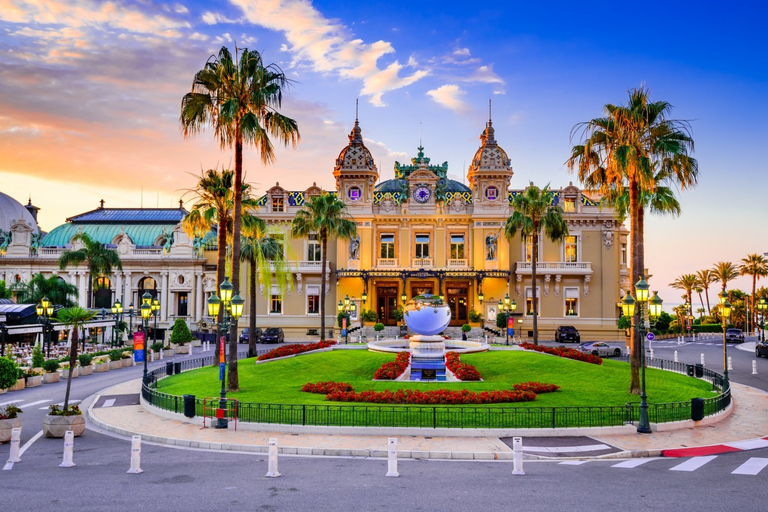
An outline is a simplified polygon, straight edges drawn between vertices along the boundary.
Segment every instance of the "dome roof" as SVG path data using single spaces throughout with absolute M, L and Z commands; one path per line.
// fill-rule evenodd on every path
M 392 179 L 379 183 L 375 188 L 375 192 L 396 192 L 402 190 L 403 184 L 407 181 L 404 179 Z
M 471 189 L 465 185 L 459 182 L 452 180 L 448 180 L 445 190 L 447 192 L 470 192 L 471 194 Z
M 349 136 L 349 144 L 340 153 L 336 161 L 336 171 L 377 171 L 374 162 L 371 152 L 364 145 L 358 120 L 356 119 L 355 124 Z
M 511 165 L 510 160 L 505 150 L 498 145 L 495 139 L 495 131 L 490 120 L 480 137 L 482 143 L 480 148 L 476 152 L 470 166 L 470 173 L 484 172 L 507 172 L 511 171 Z
M 0 192 L 0 229 L 8 233 L 12 224 L 15 220 L 24 219 L 36 232 L 38 228 L 37 224 L 28 210 L 20 203 L 8 195 Z

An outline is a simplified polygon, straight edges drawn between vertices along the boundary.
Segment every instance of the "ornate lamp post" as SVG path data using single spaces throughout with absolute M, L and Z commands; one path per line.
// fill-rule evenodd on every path
M 761 297 L 758 302 L 756 306 L 761 318 L 760 323 L 760 333 L 759 337 L 760 341 L 765 342 L 764 325 L 766 312 L 768 309 L 768 301 L 763 297 Z
M 350 325 L 351 321 L 351 315 L 356 312 L 357 307 L 353 296 L 352 300 L 347 294 L 342 303 L 341 299 L 337 306 L 339 313 L 348 313 L 350 316 L 350 321 L 347 326 L 346 330 L 345 339 L 345 344 L 348 344 L 349 330 Z
M 113 336 L 113 346 L 118 346 L 120 340 L 118 339 L 119 335 L 119 325 L 122 318 L 123 310 L 122 303 L 118 300 L 116 300 L 111 309 L 113 314 L 115 318 L 115 330 Z
M 224 309 L 221 323 L 216 322 L 217 328 L 217 339 L 220 338 L 221 331 L 228 332 L 234 323 L 239 319 L 243 312 L 243 308 L 245 301 L 237 293 L 232 297 L 233 287 L 229 280 L 225 279 L 221 284 L 219 288 L 221 298 L 217 297 L 214 292 L 208 300 L 208 311 L 209 315 L 213 320 L 217 319 L 223 303 Z M 215 428 L 223 429 L 228 428 L 228 420 L 226 417 L 226 389 L 225 385 L 226 377 L 226 343 L 219 339 L 220 353 L 220 378 L 221 382 L 219 408 L 222 412 L 219 415 Z
M 50 358 L 50 348 L 51 343 L 50 338 L 51 323 L 50 319 L 53 314 L 54 308 L 48 299 L 44 296 L 36 307 L 36 312 L 39 319 L 42 318 L 41 322 L 43 326 L 44 342 L 47 348 L 46 351 L 47 357 Z
M 148 384 L 147 367 L 147 352 L 148 330 L 149 317 L 152 315 L 152 309 L 150 303 L 146 302 L 142 299 L 142 304 L 140 310 L 142 321 L 142 325 L 144 333 L 144 339 L 143 356 L 144 360 L 143 365 L 143 381 L 146 386 Z M 150 294 L 146 293 L 145 296 Z
M 732 307 L 727 297 L 727 293 L 723 290 L 718 296 L 721 309 L 721 319 L 723 334 L 723 384 L 722 391 L 724 392 L 729 389 L 729 378 L 727 364 L 727 354 L 726 331 L 727 323 L 732 311 Z
M 157 342 L 157 318 L 159 314 L 160 307 L 160 303 L 159 299 L 155 298 L 151 302 L 152 314 L 153 318 L 154 316 L 153 338 L 153 344 Z
M 129 314 L 129 331 L 128 336 L 129 340 L 133 340 L 132 319 L 132 318 L 134 314 L 134 304 L 131 302 L 129 305 L 128 316 Z

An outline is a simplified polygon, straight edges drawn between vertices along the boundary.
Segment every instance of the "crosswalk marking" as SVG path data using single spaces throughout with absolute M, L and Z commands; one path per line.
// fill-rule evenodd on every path
M 46 400 L 41 400 L 34 402 L 24 404 L 25 407 L 30 407 L 41 404 L 51 402 L 51 400 L 49 399 L 44 399 Z
M 524 452 L 539 452 L 556 453 L 579 452 L 594 451 L 610 449 L 611 447 L 605 444 L 598 444 L 594 445 L 575 446 L 559 447 L 545 447 L 525 446 L 523 449 Z
M 694 471 L 703 466 L 709 462 L 717 458 L 717 456 L 704 456 L 700 457 L 694 457 L 669 469 L 672 471 Z
M 102 407 L 112 407 L 114 404 L 116 400 L 117 399 L 107 399 L 109 400 L 105 400 L 104 405 L 103 403 Z
M 572 461 L 564 461 L 559 463 L 559 464 L 566 465 L 580 465 L 584 464 L 588 462 L 588 460 L 574 460 Z
M 20 400 L 14 400 L 0 403 L 0 406 L 5 406 L 10 404 L 14 404 L 14 403 L 18 404 L 25 401 L 22 399 Z
M 752 457 L 745 462 L 735 470 L 731 474 L 748 475 L 756 475 L 763 469 L 768 465 L 768 458 L 764 458 Z
M 627 468 L 634 468 L 653 460 L 657 460 L 657 458 L 640 458 L 636 459 L 632 459 L 628 460 L 613 465 L 610 467 Z

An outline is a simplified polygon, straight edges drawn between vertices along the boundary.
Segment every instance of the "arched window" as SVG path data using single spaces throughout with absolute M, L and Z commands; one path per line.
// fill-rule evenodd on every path
M 147 292 L 149 292 L 153 299 L 158 297 L 157 283 L 156 280 L 151 277 L 145 277 L 139 282 L 138 293 L 138 300 L 136 301 L 137 307 L 141 307 L 141 302 L 143 295 Z
M 94 301 L 93 303 L 95 308 L 104 308 L 109 309 L 112 305 L 112 300 L 111 283 L 110 279 L 104 276 L 99 276 L 94 282 L 93 287 Z

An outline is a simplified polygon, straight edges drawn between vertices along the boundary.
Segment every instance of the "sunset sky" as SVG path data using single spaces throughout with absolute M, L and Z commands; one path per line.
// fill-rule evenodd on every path
M 461 181 L 480 140 L 491 98 L 496 138 L 512 158 L 514 189 L 533 183 L 558 188 L 578 179 L 565 168 L 573 125 L 600 116 L 605 103 L 625 103 L 628 89 L 645 84 L 655 98 L 673 103 L 673 117 L 691 122 L 700 169 L 699 187 L 679 194 L 684 214 L 679 218 L 649 218 L 646 223 L 646 262 L 654 276 L 650 282 L 667 304 L 678 303 L 680 294 L 667 286 L 676 276 L 710 266 L 718 260 L 737 262 L 749 253 L 768 251 L 762 228 L 768 221 L 766 201 L 768 130 L 768 44 L 764 34 L 767 9 L 762 2 L 735 1 L 712 9 L 699 2 L 612 2 L 525 2 L 238 0 L 221 1 L 81 0 L 0 0 L 0 189 L 25 204 L 29 197 L 40 208 L 40 226 L 48 231 L 68 217 L 97 207 L 101 198 L 107 207 L 173 207 L 203 169 L 232 164 L 232 151 L 221 151 L 209 131 L 185 141 L 178 126 L 180 99 L 190 88 L 193 76 L 222 45 L 259 50 L 267 63 L 276 62 L 294 82 L 284 98 L 282 112 L 298 120 L 302 138 L 298 149 L 279 149 L 277 163 L 263 168 L 253 149 L 245 152 L 246 177 L 260 193 L 278 182 L 286 188 L 304 190 L 313 183 L 333 189 L 332 166 L 355 119 L 355 99 L 360 98 L 360 123 L 383 180 L 393 177 L 393 164 L 414 157 L 420 139 L 433 163 L 448 162 L 451 178 Z M 747 290 L 752 285 L 742 278 L 731 285 Z

